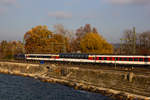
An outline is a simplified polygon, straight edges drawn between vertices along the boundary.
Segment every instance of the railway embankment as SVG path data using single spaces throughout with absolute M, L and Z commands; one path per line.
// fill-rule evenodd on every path
M 23 76 L 27 76 L 35 78 L 45 82 L 58 83 L 60 83 L 64 85 L 73 87 L 76 89 L 86 90 L 88 91 L 100 93 L 102 94 L 110 97 L 116 99 L 116 98 L 121 100 L 124 99 L 143 99 L 150 100 L 150 75 L 148 74 L 136 73 L 129 71 L 106 70 L 100 68 L 98 69 L 92 69 L 69 66 L 66 66 L 54 64 L 32 64 L 24 63 L 4 62 L 0 62 L 0 71 L 1 73 L 19 75 Z

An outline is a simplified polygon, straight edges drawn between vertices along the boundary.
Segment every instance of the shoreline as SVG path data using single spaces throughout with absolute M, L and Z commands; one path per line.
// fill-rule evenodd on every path
M 103 87 L 96 84 L 98 82 L 95 82 L 95 84 L 92 83 L 96 80 L 93 80 L 91 79 L 93 74 L 95 75 L 92 71 L 90 68 L 90 70 L 86 69 L 86 70 L 78 68 L 71 67 L 65 68 L 67 67 L 61 67 L 53 64 L 49 65 L 30 64 L 22 63 L 4 62 L 0 62 L 0 72 L 6 74 L 17 75 L 26 77 L 30 77 L 41 80 L 41 81 L 46 82 L 53 83 L 57 83 L 71 87 L 78 90 L 85 90 L 87 91 L 99 93 L 105 96 L 107 96 L 114 99 L 131 99 L 137 99 L 150 100 L 150 96 L 145 96 L 137 94 L 131 93 L 124 91 L 117 90 L 105 87 L 105 86 Z M 100 72 L 98 71 L 95 73 L 98 74 L 103 75 L 109 82 L 109 80 L 105 74 L 111 75 L 112 73 L 103 71 L 100 70 Z M 89 75 L 89 78 L 87 77 L 78 74 L 86 74 L 84 73 L 89 73 L 86 75 Z M 82 77 L 81 78 L 77 77 L 78 75 Z M 103 85 L 107 85 L 110 83 L 107 83 Z M 115 74 L 120 75 L 117 73 L 113 73 Z M 87 78 L 87 80 L 82 80 L 85 79 L 86 79 Z M 128 80 L 122 79 L 126 81 Z M 125 74 L 127 73 L 122 73 Z M 90 74 L 91 72 L 92 74 Z M 125 76 L 124 78 L 126 78 Z M 131 84 L 130 82 L 129 84 Z M 79 73 L 80 72 L 82 73 Z

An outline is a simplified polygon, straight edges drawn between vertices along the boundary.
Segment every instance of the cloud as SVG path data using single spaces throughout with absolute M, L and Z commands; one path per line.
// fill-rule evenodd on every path
M 5 8 L 0 8 L 0 15 L 1 15 L 5 13 L 7 9 Z
M 150 4 L 150 0 L 107 0 L 107 2 L 109 2 L 113 4 L 125 5 L 132 4 L 141 5 L 145 5 Z
M 17 0 L 0 0 L 0 15 L 2 15 L 8 11 L 10 7 L 15 6 L 16 8 L 17 4 Z
M 16 0 L 0 0 L 0 5 L 6 6 L 7 5 L 12 5 L 16 3 Z
M 48 16 L 51 17 L 53 17 L 57 19 L 68 19 L 72 18 L 72 14 L 70 13 L 65 12 L 61 11 L 56 11 L 58 12 L 48 12 Z
M 86 19 L 94 19 L 98 16 L 96 14 L 92 14 L 90 15 L 86 15 L 80 16 L 81 18 Z

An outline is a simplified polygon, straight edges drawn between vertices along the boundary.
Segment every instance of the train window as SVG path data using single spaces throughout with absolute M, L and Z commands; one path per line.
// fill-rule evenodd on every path
M 65 56 L 67 55 L 63 55 L 63 58 L 67 57 Z
M 139 58 L 139 61 L 143 61 L 143 58 Z
M 66 55 L 66 58 L 70 58 L 70 55 Z
M 102 60 L 102 57 L 99 57 L 99 60 Z
M 35 56 L 28 56 L 32 58 L 37 57 Z
M 69 55 L 65 55 L 65 58 L 69 58 Z
M 112 60 L 112 57 L 110 57 L 109 60 Z
M 82 59 L 82 55 L 79 55 L 79 59 Z
M 73 58 L 76 58 L 76 55 L 73 55 Z
M 148 58 L 144 58 L 144 62 L 148 62 Z
M 65 55 L 62 55 L 62 58 L 65 58 Z
M 129 61 L 133 61 L 133 58 L 129 58 Z
M 41 56 L 41 58 L 45 58 L 45 56 Z
M 119 58 L 119 61 L 122 61 L 122 58 Z
M 82 56 L 78 55 L 78 59 L 80 59 L 80 57 Z
M 138 58 L 134 58 L 134 61 L 138 61 Z
M 84 59 L 85 57 L 85 55 L 81 55 L 83 56 L 80 58 Z
M 74 55 L 72 53 L 71 58 L 74 58 Z
M 44 56 L 41 58 L 50 58 L 50 56 Z
M 77 59 L 78 57 L 78 55 L 74 55 L 74 58 Z
M 118 60 L 120 58 L 116 57 L 115 60 Z
M 44 56 L 37 56 L 37 58 L 44 58 Z
M 81 59 L 85 58 L 84 57 L 84 55 L 81 55 Z
M 82 58 L 81 57 L 81 55 L 78 55 L 78 59 Z
M 124 61 L 127 61 L 127 58 L 123 58 Z
M 80 55 L 80 58 L 83 59 L 85 57 L 82 55 Z
M 124 58 L 124 61 L 127 61 L 127 58 Z
M 83 59 L 84 57 L 84 55 L 80 55 L 80 59 Z
M 88 55 L 85 55 L 85 59 L 88 59 Z
M 68 58 L 72 58 L 72 55 L 68 55 Z
M 104 60 L 107 60 L 107 57 L 104 57 Z
M 86 55 L 82 55 L 82 59 L 86 59 Z
M 74 55 L 74 56 L 77 60 L 78 56 L 78 55 Z
M 64 55 L 60 55 L 61 58 L 64 58 Z

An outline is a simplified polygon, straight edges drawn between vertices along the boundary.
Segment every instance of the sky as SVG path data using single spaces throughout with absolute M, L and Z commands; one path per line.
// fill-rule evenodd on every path
M 54 30 L 53 26 L 57 24 L 63 24 L 66 29 L 68 29 L 75 30 L 81 26 L 83 26 L 86 24 L 91 24 L 92 27 L 96 27 L 98 30 L 100 35 L 102 35 L 107 41 L 112 43 L 116 43 L 120 42 L 120 38 L 122 37 L 124 30 L 128 29 L 132 29 L 132 27 L 136 27 L 136 32 L 141 32 L 150 30 L 150 0 L 0 0 L 0 41 L 5 40 L 22 40 L 25 33 L 32 28 L 38 25 L 47 25 L 49 29 L 53 31 Z

